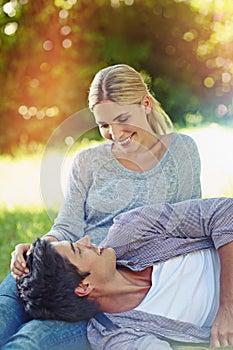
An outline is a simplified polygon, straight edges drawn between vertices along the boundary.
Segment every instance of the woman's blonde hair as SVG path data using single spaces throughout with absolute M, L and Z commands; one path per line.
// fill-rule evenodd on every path
M 88 97 L 90 111 L 93 111 L 94 106 L 105 100 L 109 100 L 113 102 L 132 104 L 139 104 L 142 102 L 145 95 L 149 95 L 151 102 L 151 113 L 147 116 L 149 125 L 156 134 L 166 134 L 169 128 L 172 128 L 172 123 L 169 117 L 160 105 L 160 104 L 152 95 L 149 91 L 149 89 L 141 74 L 131 67 L 124 64 L 120 64 L 116 65 L 110 66 L 99 71 L 95 76 L 91 84 L 89 92 L 89 99 Z

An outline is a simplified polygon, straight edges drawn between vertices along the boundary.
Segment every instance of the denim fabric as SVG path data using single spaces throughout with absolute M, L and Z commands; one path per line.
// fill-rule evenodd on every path
M 75 350 L 89 350 L 90 348 L 86 334 L 86 328 L 87 322 L 70 323 L 59 321 L 52 321 L 30 320 L 18 301 L 16 293 L 16 284 L 14 278 L 9 274 L 0 286 L 0 349 L 3 350 L 11 349 L 18 350 L 54 350 Z

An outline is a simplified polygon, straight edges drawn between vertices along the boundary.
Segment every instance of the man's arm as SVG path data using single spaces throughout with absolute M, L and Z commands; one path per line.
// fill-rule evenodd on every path
M 125 264 L 129 258 L 131 269 L 142 269 L 149 265 L 148 256 L 153 262 L 170 259 L 174 255 L 182 255 L 192 251 L 214 247 L 218 250 L 221 262 L 220 307 L 213 326 L 211 336 L 211 346 L 218 346 L 233 345 L 233 230 L 233 198 L 217 198 L 215 199 L 205 199 L 182 202 L 173 205 L 167 204 L 156 206 L 143 207 L 120 215 L 110 230 L 108 241 L 109 247 L 113 243 L 115 245 L 118 258 L 118 263 Z
M 111 227 L 106 241 L 106 246 L 114 248 L 116 252 L 118 261 L 130 259 L 131 267 L 138 262 L 138 255 L 143 260 L 149 260 L 153 263 L 164 261 L 179 255 L 185 255 L 191 252 L 203 249 L 207 249 L 215 247 L 217 249 L 233 240 L 233 198 L 216 198 L 214 199 L 203 199 L 191 200 L 172 204 L 164 203 L 164 204 L 141 207 L 119 215 L 114 219 L 114 223 Z
M 233 242 L 223 246 L 218 250 L 220 258 L 221 264 L 220 287 L 220 303 L 218 312 L 211 330 L 211 346 L 214 347 L 233 345 Z

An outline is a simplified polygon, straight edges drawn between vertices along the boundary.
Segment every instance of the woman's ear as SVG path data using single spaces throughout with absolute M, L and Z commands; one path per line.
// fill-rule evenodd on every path
M 150 96 L 146 94 L 143 98 L 142 103 L 143 106 L 151 108 L 151 101 Z
M 74 292 L 77 296 L 82 297 L 89 295 L 93 289 L 93 288 L 89 283 L 85 283 L 83 280 L 75 289 Z
M 145 108 L 146 114 L 146 115 L 150 114 L 151 110 L 151 100 L 149 95 L 146 95 L 143 97 L 142 104 Z

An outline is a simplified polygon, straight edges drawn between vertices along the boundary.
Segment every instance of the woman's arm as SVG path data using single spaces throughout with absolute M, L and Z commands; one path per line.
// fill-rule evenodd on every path
M 51 229 L 44 237 L 51 236 L 55 237 L 58 240 L 67 240 L 74 241 L 83 236 L 85 224 L 85 217 L 84 210 L 87 193 L 87 182 L 90 181 L 90 177 L 88 173 L 88 161 L 90 161 L 83 156 L 83 152 L 79 152 L 76 156 L 73 162 L 64 196 L 60 210 L 58 215 Z
M 181 135 L 180 142 L 173 154 L 177 169 L 177 182 L 178 180 L 177 197 L 175 202 L 183 201 L 189 199 L 201 198 L 202 194 L 200 177 L 201 169 L 201 163 L 198 148 L 194 140 L 190 136 L 186 135 Z
M 86 182 L 90 179 L 86 172 L 88 168 L 84 163 L 88 161 L 83 159 L 81 152 L 75 158 L 71 169 L 63 203 L 58 216 L 52 228 L 43 238 L 51 241 L 64 240 L 76 240 L 83 235 L 85 225 L 84 214 L 84 210 L 86 195 Z M 12 276 L 16 279 L 29 271 L 26 266 L 25 255 L 29 250 L 30 252 L 31 243 L 23 243 L 16 246 L 14 251 L 12 252 L 11 265 Z

